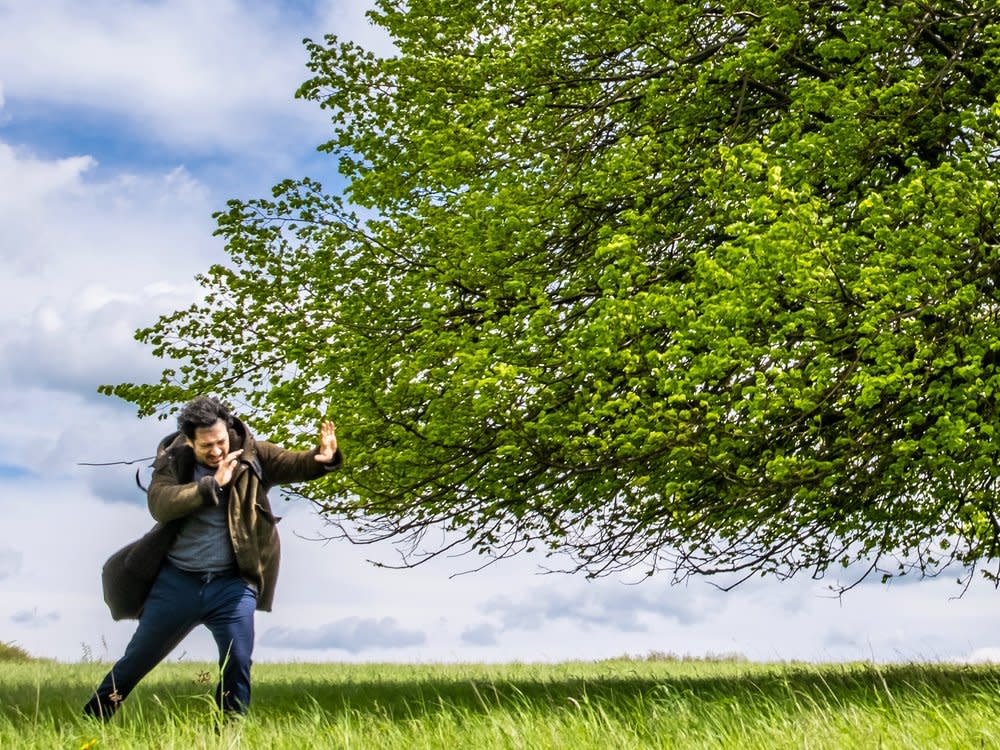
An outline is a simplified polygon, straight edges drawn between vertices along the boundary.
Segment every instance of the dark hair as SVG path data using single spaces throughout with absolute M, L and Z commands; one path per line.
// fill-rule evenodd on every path
M 202 396 L 189 402 L 182 410 L 178 416 L 177 421 L 178 428 L 188 438 L 194 440 L 196 429 L 211 427 L 221 420 L 230 428 L 233 424 L 233 417 L 228 407 L 214 397 Z

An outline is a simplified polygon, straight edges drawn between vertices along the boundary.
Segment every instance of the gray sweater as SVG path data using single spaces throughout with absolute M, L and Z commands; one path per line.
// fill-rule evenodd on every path
M 168 560 L 178 568 L 188 571 L 203 573 L 215 573 L 235 570 L 236 564 L 228 523 L 228 487 L 224 487 L 221 494 L 222 500 L 215 505 L 203 507 L 187 517 L 167 555 Z M 193 481 L 197 483 L 204 477 L 214 475 L 216 470 L 195 462 Z

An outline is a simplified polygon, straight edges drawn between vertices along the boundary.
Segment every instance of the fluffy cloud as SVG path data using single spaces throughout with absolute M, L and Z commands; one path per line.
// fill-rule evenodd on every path
M 15 330 L 0 334 L 0 356 L 6 363 L 2 377 L 10 387 L 41 388 L 75 394 L 85 399 L 99 398 L 97 388 L 100 384 L 128 381 L 148 382 L 158 380 L 164 363 L 152 356 L 147 348 L 135 341 L 134 332 L 138 327 L 149 325 L 152 311 L 166 312 L 178 296 L 136 293 L 128 298 L 112 299 L 92 309 L 74 299 L 41 299 Z
M 852 632 L 839 629 L 832 629 L 824 636 L 824 643 L 827 647 L 835 649 L 844 647 L 855 649 L 863 648 L 865 644 L 866 633 L 860 631 L 856 632 Z
M 78 284 L 84 279 L 127 287 L 143 277 L 151 262 L 167 271 L 211 248 L 218 249 L 219 243 L 211 239 L 213 199 L 209 190 L 182 166 L 152 172 L 122 171 L 107 174 L 98 169 L 98 163 L 91 155 L 75 155 L 58 158 L 42 158 L 28 149 L 0 141 L 0 217 L 5 229 L 0 249 L 0 258 L 25 279 L 50 280 L 78 274 L 70 280 Z
M 518 602 L 507 597 L 498 597 L 487 602 L 482 608 L 484 612 L 497 615 L 505 629 L 537 630 L 556 620 L 569 620 L 585 627 L 612 628 L 625 632 L 643 632 L 649 629 L 648 617 L 667 618 L 686 625 L 702 622 L 720 610 L 721 603 L 717 598 L 666 587 L 638 586 L 627 586 L 614 582 L 578 584 L 545 590 L 536 589 Z
M 490 624 L 486 623 L 471 626 L 464 629 L 460 636 L 461 641 L 466 644 L 476 646 L 492 646 L 497 645 L 499 633 L 497 628 Z
M 138 429 L 133 410 L 96 393 L 101 383 L 157 380 L 163 364 L 133 338 L 135 329 L 151 324 L 158 315 L 189 303 L 196 293 L 193 275 L 221 256 L 219 243 L 211 237 L 209 190 L 182 168 L 159 173 L 95 174 L 95 161 L 87 156 L 47 159 L 0 142 L 0 260 L 6 267 L 0 279 L 0 314 L 7 323 L 0 331 L 0 404 L 6 418 L 0 423 L 0 453 L 7 463 L 31 472 L 66 475 L 77 461 L 149 455 L 156 441 L 152 430 Z M 117 485 L 132 494 L 131 480 Z
M 146 3 L 100 0 L 84 5 L 66 0 L 31 3 L 7 2 L 0 6 L 0 69 L 5 70 L 8 100 L 24 99 L 85 109 L 103 109 L 156 140 L 201 151 L 220 148 L 240 150 L 261 139 L 273 123 L 270 118 L 288 119 L 288 102 L 303 77 L 305 52 L 295 50 L 300 34 L 283 19 L 277 6 L 261 6 L 256 13 L 245 13 L 241 3 L 229 0 L 207 3 L 191 0 Z
M 147 487 L 151 477 L 151 459 L 138 461 L 133 464 L 124 463 L 118 464 L 112 462 L 121 461 L 130 461 L 140 453 L 151 456 L 155 445 L 150 441 L 144 442 L 137 440 L 127 447 L 132 452 L 124 453 L 115 453 L 115 448 L 120 451 L 126 449 L 126 446 L 119 445 L 102 449 L 92 447 L 87 450 L 101 451 L 95 458 L 106 460 L 111 465 L 79 466 L 74 473 L 81 478 L 91 494 L 102 501 L 112 503 L 126 503 L 147 508 L 146 492 L 137 484 L 137 476 L 143 487 Z M 167 432 L 169 428 L 165 427 L 163 431 Z M 80 458 L 91 458 L 89 455 Z
M 1000 647 L 982 647 L 974 650 L 967 656 L 961 660 L 971 663 L 985 663 L 996 664 L 1000 663 Z
M 19 551 L 8 548 L 0 548 L 0 581 L 17 573 L 21 567 L 22 555 Z
M 83 4 L 69 0 L 45 0 L 30 3 L 0 0 L 0 70 L 4 71 L 7 100 L 22 102 L 25 117 L 65 107 L 100 113 L 132 133 L 132 139 L 147 139 L 194 153 L 228 152 L 243 153 L 260 149 L 278 130 L 315 143 L 325 129 L 325 116 L 311 104 L 293 101 L 296 89 L 309 75 L 303 37 L 317 38 L 334 31 L 384 49 L 381 35 L 372 30 L 362 14 L 371 3 L 335 1 L 314 4 L 251 3 L 246 0 L 166 0 L 155 3 L 97 0 Z
M 348 617 L 313 629 L 271 628 L 262 636 L 261 643 L 267 646 L 303 649 L 337 649 L 355 653 L 373 649 L 402 648 L 424 644 L 427 636 L 422 632 L 401 627 L 394 618 L 368 618 Z
M 15 613 L 10 617 L 10 621 L 17 625 L 30 628 L 38 628 L 53 624 L 60 620 L 60 615 L 57 611 L 41 612 L 36 608 L 31 610 L 22 610 Z
M 156 380 L 163 365 L 134 340 L 134 331 L 153 322 L 157 315 L 189 303 L 197 295 L 194 274 L 222 256 L 220 243 L 211 237 L 210 192 L 182 168 L 162 173 L 122 173 L 91 178 L 96 163 L 88 156 L 46 159 L 0 142 L 0 222 L 4 227 L 0 257 L 7 271 L 0 280 L 0 313 L 11 323 L 0 332 L 0 387 L 73 393 L 85 399 L 95 399 L 97 386 L 108 382 Z

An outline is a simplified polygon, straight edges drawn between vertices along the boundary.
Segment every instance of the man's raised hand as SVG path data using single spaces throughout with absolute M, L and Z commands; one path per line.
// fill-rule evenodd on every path
M 215 480 L 220 487 L 226 486 L 231 480 L 240 456 L 243 452 L 243 448 L 238 450 L 228 453 L 220 462 L 216 469 L 215 476 Z
M 335 424 L 331 421 L 324 421 L 321 425 L 318 451 L 314 457 L 316 461 L 323 463 L 330 463 L 336 454 L 338 445 L 335 431 L 336 429 Z

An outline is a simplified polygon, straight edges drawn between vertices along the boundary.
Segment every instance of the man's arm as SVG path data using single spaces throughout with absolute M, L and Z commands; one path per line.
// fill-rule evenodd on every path
M 222 488 L 230 481 L 239 457 L 243 453 L 242 449 L 228 454 L 218 467 L 215 474 L 203 477 L 197 482 L 182 483 L 178 481 L 173 463 L 164 458 L 157 462 L 147 493 L 147 502 L 151 514 L 158 522 L 165 522 L 186 516 L 203 507 L 216 505 L 220 503 L 223 497 Z
M 310 480 L 318 478 L 333 470 L 340 468 L 344 460 L 337 442 L 334 422 L 325 421 L 321 426 L 319 441 L 319 447 L 306 451 L 290 451 L 267 442 L 258 442 L 258 451 L 264 471 L 265 482 L 269 485 L 284 484 Z
M 148 507 L 153 518 L 161 523 L 183 517 L 203 507 L 217 502 L 214 476 L 203 477 L 199 482 L 179 483 L 169 472 L 155 471 L 147 492 Z

